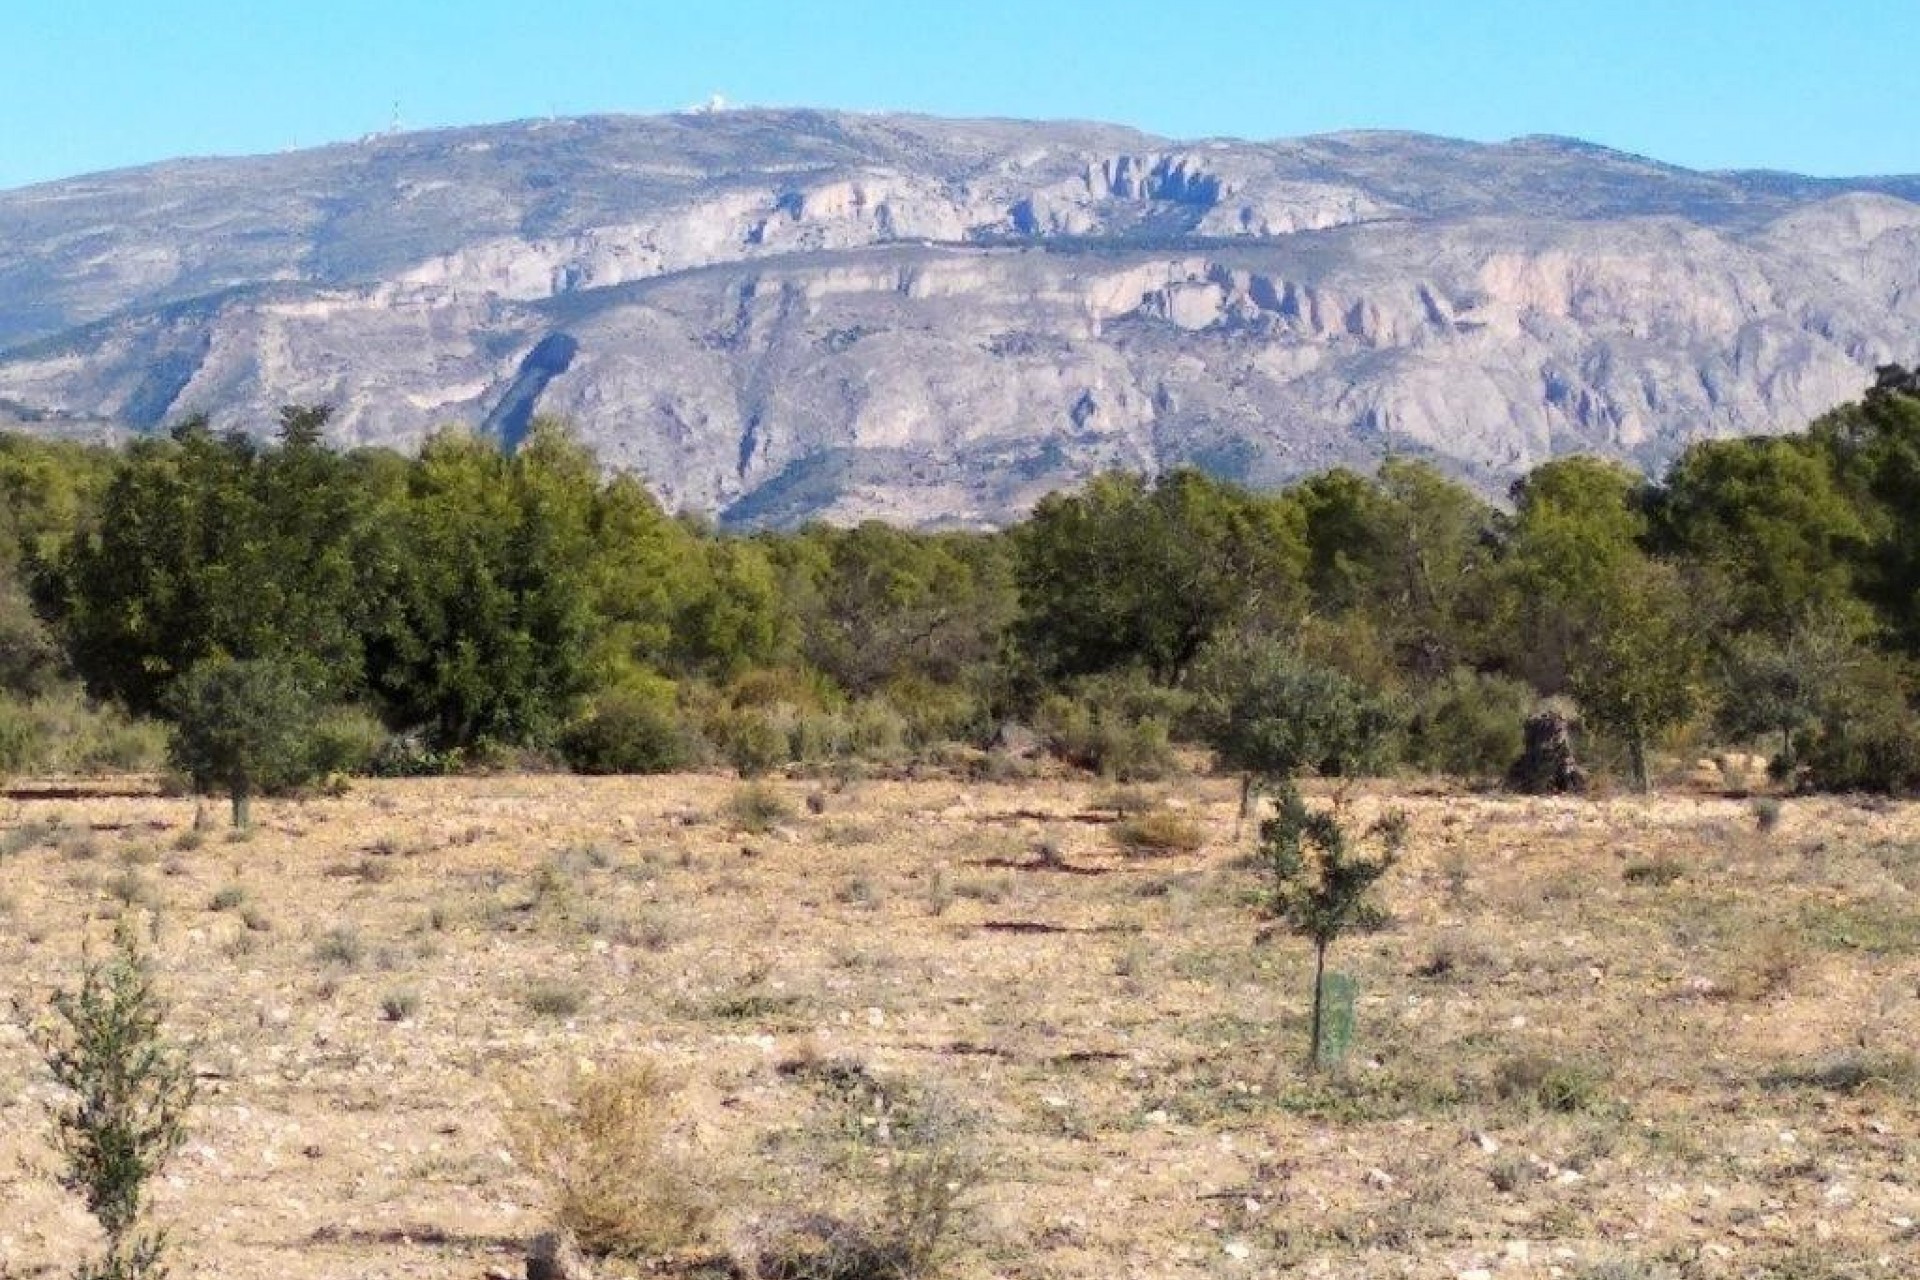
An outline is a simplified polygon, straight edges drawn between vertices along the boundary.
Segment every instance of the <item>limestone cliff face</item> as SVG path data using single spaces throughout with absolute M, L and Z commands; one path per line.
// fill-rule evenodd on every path
M 608 463 L 642 472 L 668 503 L 750 524 L 876 517 L 912 523 L 1002 523 L 1047 491 L 1113 465 L 1153 470 L 1188 462 L 1260 485 L 1340 462 L 1369 466 L 1388 447 L 1425 455 L 1490 490 L 1555 453 L 1597 449 L 1655 469 L 1696 438 L 1791 429 L 1862 388 L 1875 362 L 1914 359 L 1920 276 L 1920 180 L 1819 181 L 1772 174 L 1697 174 L 1555 138 L 1483 146 L 1408 135 L 1357 134 L 1274 143 L 1173 143 L 1106 126 L 733 111 L 659 118 L 562 121 L 405 135 L 269 158 L 182 162 L 0 193 L 0 415 L 49 431 L 107 422 L 143 431 L 199 410 L 225 425 L 265 428 L 282 402 L 332 401 L 342 442 L 409 445 L 437 426 L 462 422 L 512 441 L 534 411 L 567 415 Z

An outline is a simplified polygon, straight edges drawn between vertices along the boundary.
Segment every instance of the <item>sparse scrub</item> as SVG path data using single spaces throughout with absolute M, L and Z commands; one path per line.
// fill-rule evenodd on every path
M 971 1201 L 983 1174 L 965 1113 L 942 1093 L 880 1078 L 855 1061 L 814 1058 L 781 1064 L 783 1072 L 815 1085 L 822 1108 L 816 1133 L 818 1171 L 809 1171 L 806 1208 L 774 1214 L 761 1225 L 750 1262 L 755 1274 L 786 1280 L 912 1280 L 937 1274 L 971 1213 Z
M 714 1211 L 713 1196 L 696 1173 L 691 1153 L 680 1149 L 673 1133 L 672 1099 L 677 1088 L 661 1067 L 641 1059 L 574 1076 L 557 1102 L 522 1094 L 507 1119 L 515 1159 L 542 1182 L 552 1223 L 590 1255 L 641 1259 L 667 1257 L 702 1241 Z
M 1012 896 L 1014 884 L 1009 876 L 971 877 L 956 881 L 951 889 L 955 897 L 992 904 L 1001 904 Z
M 584 1007 L 585 999 L 578 987 L 568 982 L 556 981 L 540 981 L 529 986 L 522 995 L 522 1002 L 529 1011 L 542 1017 L 564 1019 L 576 1016 Z
M 1584 1063 L 1564 1061 L 1539 1053 L 1524 1053 L 1505 1058 L 1495 1069 L 1492 1084 L 1495 1095 L 1503 1101 L 1516 1102 L 1541 1111 L 1556 1113 L 1574 1113 L 1592 1110 L 1601 1103 L 1605 1077 Z
M 350 925 L 340 925 L 328 930 L 315 945 L 313 954 L 316 961 L 348 968 L 357 967 L 365 958 L 366 948 L 357 931 Z
M 104 886 L 106 892 L 124 907 L 152 908 L 158 905 L 159 896 L 151 881 L 137 870 L 127 869 L 109 878 Z
M 411 989 L 398 989 L 387 993 L 381 1000 L 381 1014 L 383 1019 L 390 1022 L 398 1022 L 410 1020 L 417 1014 L 421 1001 L 418 992 Z
M 1776 1088 L 1808 1088 L 1846 1095 L 1878 1090 L 1920 1098 L 1920 1060 L 1908 1052 L 1872 1052 L 1862 1049 L 1852 1049 L 1807 1064 L 1780 1068 L 1768 1073 L 1764 1078 L 1766 1085 Z
M 793 819 L 795 812 L 792 805 L 778 789 L 764 782 L 748 782 L 736 788 L 726 803 L 726 817 L 739 830 L 754 834 L 762 834 Z
M 1686 874 L 1686 869 L 1680 861 L 1670 856 L 1662 855 L 1651 858 L 1631 860 L 1623 869 L 1621 878 L 1630 884 L 1663 887 L 1674 883 Z

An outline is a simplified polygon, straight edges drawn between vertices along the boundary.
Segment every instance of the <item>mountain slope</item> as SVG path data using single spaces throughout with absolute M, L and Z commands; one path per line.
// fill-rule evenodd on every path
M 1112 126 L 748 111 L 526 123 L 385 137 L 274 157 L 182 161 L 0 193 L 0 413 L 49 431 L 102 421 L 145 431 L 197 410 L 231 426 L 264 427 L 284 401 L 332 401 L 341 441 L 410 444 L 438 425 L 461 421 L 513 441 L 534 411 L 566 414 L 608 462 L 642 471 L 667 502 L 749 524 L 876 515 L 911 523 L 992 523 L 1015 517 L 1037 495 L 1112 464 L 1155 469 L 1188 461 L 1259 484 L 1396 449 L 1427 454 L 1489 489 L 1559 451 L 1600 449 L 1653 469 L 1698 438 L 1789 429 L 1859 389 L 1875 362 L 1910 358 L 1920 291 L 1920 179 L 1815 180 L 1788 175 L 1695 173 L 1563 139 L 1527 138 L 1494 147 L 1406 134 L 1347 134 L 1272 143 L 1170 142 Z

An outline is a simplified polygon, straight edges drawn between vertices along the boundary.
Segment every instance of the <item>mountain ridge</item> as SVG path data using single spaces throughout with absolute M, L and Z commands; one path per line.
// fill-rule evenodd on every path
M 450 421 L 510 439 L 534 411 L 565 414 L 608 463 L 642 472 L 667 504 L 754 524 L 881 517 L 908 523 L 1003 524 L 1043 493 L 1115 464 L 1154 471 L 1189 462 L 1259 485 L 1394 449 L 1422 454 L 1490 491 L 1553 453 L 1590 449 L 1656 469 L 1693 439 L 1791 429 L 1864 386 L 1873 364 L 1906 357 L 1920 309 L 1920 176 L 1838 179 L 1754 171 L 1696 172 L 1578 140 L 1536 135 L 1493 145 L 1379 130 L 1260 142 L 1166 139 L 1116 125 L 819 112 L 728 111 L 454 127 L 259 157 L 189 159 L 0 191 L 0 411 L 36 430 L 150 429 L 197 410 L 224 424 L 264 430 L 280 402 L 333 402 L 339 442 L 409 445 Z

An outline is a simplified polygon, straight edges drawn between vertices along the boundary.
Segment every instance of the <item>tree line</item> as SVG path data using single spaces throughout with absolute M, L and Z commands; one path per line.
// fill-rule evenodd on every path
M 1864 395 L 1793 435 L 1696 443 L 1656 482 L 1596 457 L 1564 457 L 1534 468 L 1498 507 L 1419 460 L 1391 458 L 1372 475 L 1338 468 L 1262 494 L 1183 468 L 1152 478 L 1114 472 L 1045 499 L 1020 524 L 998 533 L 912 532 L 877 524 L 736 536 L 664 511 L 637 478 L 607 474 L 561 422 L 539 421 L 511 456 L 462 429 L 434 434 L 415 455 L 325 445 L 325 408 L 287 407 L 268 441 L 192 420 L 118 450 L 0 435 L 0 770 L 126 764 L 214 687 L 220 666 L 270 666 L 281 716 L 308 720 L 312 768 L 420 773 L 535 756 L 592 772 L 664 770 L 717 761 L 755 772 L 796 760 L 901 759 L 984 743 L 1008 720 L 1032 726 L 1057 755 L 1124 777 L 1167 769 L 1172 741 L 1206 741 L 1231 759 L 1276 724 L 1366 723 L 1368 752 L 1306 761 L 1323 772 L 1401 767 L 1496 777 L 1519 749 L 1521 720 L 1544 697 L 1577 706 L 1592 755 L 1643 785 L 1660 750 L 1755 743 L 1804 785 L 1906 791 L 1920 783 L 1920 729 L 1911 706 L 1920 623 L 1920 399 L 1920 378 L 1890 366 Z

